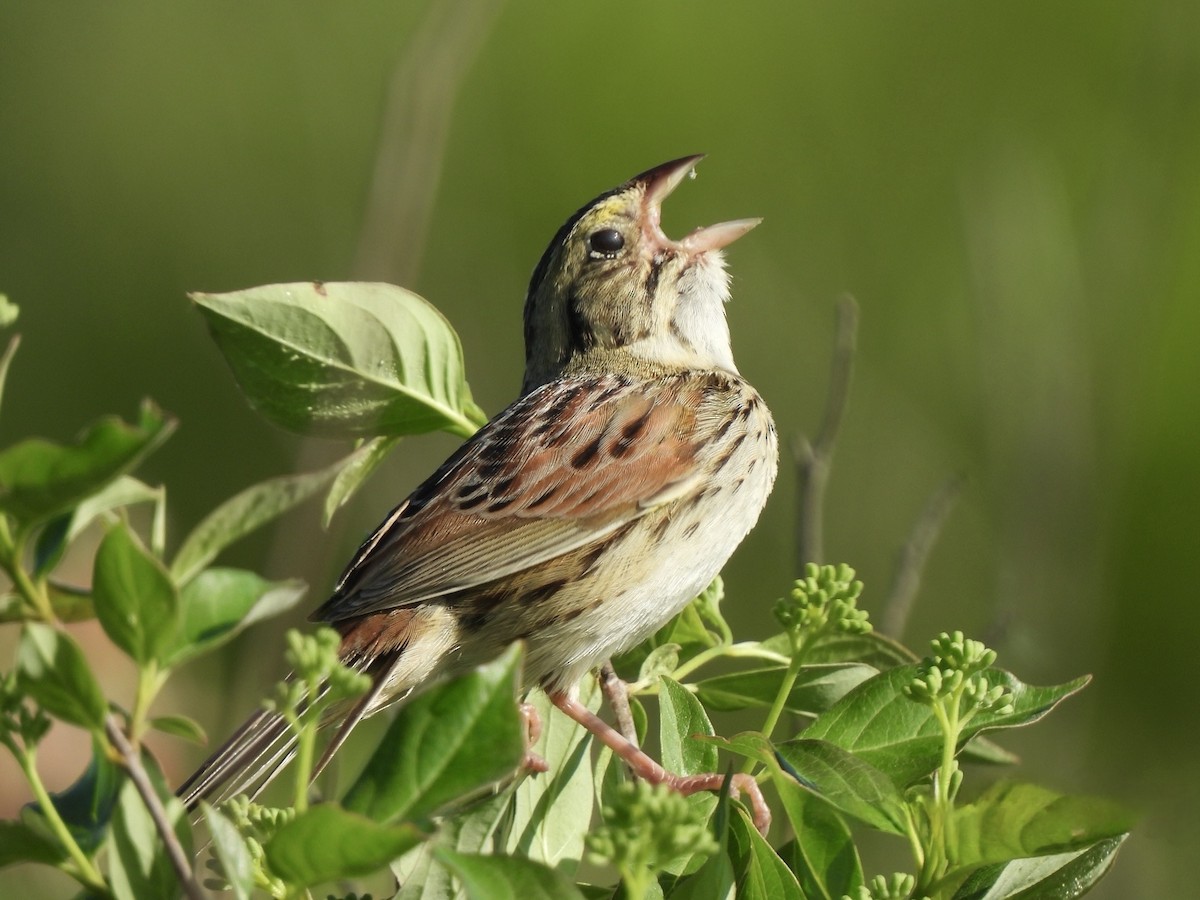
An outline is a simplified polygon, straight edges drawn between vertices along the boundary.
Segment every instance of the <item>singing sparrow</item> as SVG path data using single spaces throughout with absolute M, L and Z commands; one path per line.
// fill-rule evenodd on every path
M 591 669 L 642 640 L 677 613 L 711 581 L 759 517 L 777 472 L 777 438 L 770 411 L 734 365 L 724 307 L 730 292 L 721 249 L 759 223 L 750 218 L 697 229 L 679 241 L 668 238 L 660 228 L 660 204 L 701 159 L 694 155 L 653 168 L 585 205 L 560 228 L 533 272 L 524 308 L 526 367 L 521 396 L 477 433 L 390 514 L 360 548 L 327 600 L 311 617 L 340 631 L 343 662 L 372 676 L 373 689 L 344 719 L 325 757 L 338 747 L 355 723 L 435 679 L 456 675 L 494 657 L 515 639 L 526 642 L 525 685 L 543 687 L 557 707 L 589 728 L 643 776 L 688 792 L 720 786 L 720 776 L 672 776 L 574 699 L 577 682 Z M 237 775 L 268 780 L 288 754 L 285 723 L 265 710 L 255 716 L 180 789 L 191 806 Z M 753 796 L 760 822 L 767 815 L 751 779 L 738 780 Z

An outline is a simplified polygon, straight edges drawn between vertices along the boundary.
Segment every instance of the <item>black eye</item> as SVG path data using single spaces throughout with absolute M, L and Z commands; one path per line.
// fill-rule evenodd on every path
M 624 239 L 621 233 L 614 229 L 602 229 L 591 234 L 589 240 L 592 253 L 604 256 L 611 256 L 621 250 L 624 245 Z

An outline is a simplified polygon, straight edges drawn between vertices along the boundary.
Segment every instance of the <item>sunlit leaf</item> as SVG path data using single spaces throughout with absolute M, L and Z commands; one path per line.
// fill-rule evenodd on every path
M 396 286 L 374 283 L 297 283 L 264 286 L 227 294 L 191 294 L 252 406 L 276 423 L 295 432 L 349 437 L 416 434 L 441 429 L 469 437 L 486 419 L 472 401 L 466 381 L 458 336 L 440 312 L 417 295 Z
M 161 564 L 149 554 L 125 524 L 121 523 L 110 530 L 99 546 L 95 559 L 93 581 L 93 600 L 97 617 L 109 638 L 140 665 L 165 661 L 166 652 L 177 632 L 180 613 L 180 600 L 174 584 Z
M 804 733 L 805 738 L 820 739 L 840 746 L 885 773 L 901 786 L 906 786 L 933 771 L 940 763 L 942 739 L 941 731 L 930 707 L 907 698 L 902 691 L 916 674 L 916 666 L 902 666 L 883 673 L 859 685 L 814 721 Z M 983 730 L 1021 726 L 1037 721 L 1061 701 L 1082 689 L 1090 679 L 1085 676 L 1064 684 L 1048 687 L 1028 686 L 1004 670 L 990 669 L 985 674 L 989 684 L 1002 686 L 1012 693 L 1013 712 L 1005 714 L 982 713 L 972 718 L 963 732 L 959 746 Z
M 109 859 L 110 879 L 115 897 L 122 900 L 174 900 L 180 895 L 179 881 L 167 855 L 164 843 L 145 804 L 132 781 L 127 780 L 121 789 L 113 815 Z M 189 857 L 190 835 L 183 806 L 173 797 L 168 796 L 164 801 L 165 811 L 185 852 Z
M 521 653 L 516 645 L 497 660 L 455 680 L 433 687 L 405 704 L 344 800 L 347 808 L 381 822 L 419 818 L 513 772 L 524 754 L 525 736 L 516 701 Z
M 401 437 L 376 437 L 366 442 L 345 460 L 326 496 L 323 515 L 324 524 L 327 528 L 334 515 L 357 491 L 399 442 Z
M 469 900 L 583 900 L 583 896 L 571 880 L 555 870 L 534 861 L 518 857 L 464 854 L 445 848 L 437 848 L 434 855 L 461 880 Z
M 412 824 L 384 825 L 330 803 L 311 807 L 283 826 L 265 846 L 266 857 L 272 871 L 295 887 L 304 888 L 338 879 L 365 876 L 386 867 L 388 863 L 424 840 L 426 835 Z
M 65 849 L 38 830 L 24 823 L 15 821 L 0 821 L 0 868 L 18 863 L 31 862 L 54 865 L 66 857 Z
M 224 878 L 236 900 L 249 900 L 254 889 L 254 863 L 245 840 L 230 819 L 207 803 L 201 802 L 200 809 L 212 842 L 212 847 Z
M 174 666 L 216 648 L 253 623 L 281 613 L 294 606 L 306 592 L 306 584 L 297 580 L 270 582 L 249 571 L 224 568 L 209 568 L 190 580 L 182 589 L 180 599 L 181 612 L 179 626 L 165 654 L 166 664 Z
M 43 522 L 73 506 L 132 468 L 166 439 L 174 429 L 176 421 L 167 417 L 152 404 L 144 402 L 136 425 L 130 425 L 114 417 L 101 419 L 86 430 L 75 445 L 65 446 L 41 439 L 29 439 L 0 452 L 0 512 L 8 513 L 25 527 Z
M 207 744 L 207 737 L 203 728 L 192 718 L 182 715 L 165 715 L 152 718 L 149 722 L 149 727 L 154 730 L 177 737 L 195 744 L 202 745 Z
M 731 843 L 730 849 L 737 875 L 737 885 L 736 894 L 739 900 L 806 900 L 796 877 L 767 841 L 757 830 L 744 810 L 738 809 L 730 821 Z
M 18 679 L 22 689 L 50 714 L 65 721 L 96 731 L 102 731 L 107 710 L 107 703 L 77 643 L 67 634 L 45 624 L 30 622 L 24 626 L 18 647 L 17 658 Z
M 670 772 L 683 775 L 715 772 L 718 765 L 717 748 L 711 743 L 694 740 L 695 735 L 711 736 L 715 732 L 704 709 L 694 695 L 673 679 L 663 677 L 660 682 L 660 742 L 663 766 Z
M 800 670 L 786 702 L 785 709 L 792 712 L 815 716 L 830 707 L 850 690 L 878 673 L 874 667 L 857 663 L 832 663 L 805 666 Z M 733 673 L 702 680 L 696 684 L 698 698 L 708 709 L 731 710 L 750 708 L 769 708 L 779 693 L 787 667 L 777 666 Z
M 1019 859 L 982 868 L 966 879 L 953 896 L 953 900 L 1057 900 L 1072 900 L 1089 892 L 1107 872 L 1127 835 L 1121 835 L 1099 841 L 1089 847 L 1071 852 Z

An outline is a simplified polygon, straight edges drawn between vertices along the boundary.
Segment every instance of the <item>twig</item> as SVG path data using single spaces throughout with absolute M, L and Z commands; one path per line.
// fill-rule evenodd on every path
M 796 571 L 800 573 L 807 562 L 823 562 L 823 514 L 824 496 L 832 464 L 832 457 L 848 398 L 853 369 L 859 307 L 853 297 L 846 295 L 841 298 L 837 307 L 836 336 L 824 417 L 815 442 L 811 443 L 802 435 L 795 444 L 794 455 L 797 477 L 797 498 Z
M 615 672 L 610 660 L 601 667 L 599 674 L 600 687 L 609 706 L 613 711 L 616 719 L 618 730 L 624 738 L 634 745 L 638 745 L 638 740 L 629 700 L 627 685 Z
M 206 896 L 195 878 L 186 855 L 167 816 L 165 809 L 142 764 L 138 751 L 131 745 L 115 716 L 109 714 L 105 723 L 106 735 L 121 755 L 123 764 L 148 811 L 163 842 L 169 860 L 186 895 L 193 900 L 206 900 Z
M 930 496 L 913 526 L 908 538 L 898 554 L 891 588 L 880 617 L 880 628 L 883 633 L 895 638 L 901 638 L 919 586 L 922 573 L 930 552 L 951 510 L 966 482 L 965 474 L 959 473 L 945 480 Z

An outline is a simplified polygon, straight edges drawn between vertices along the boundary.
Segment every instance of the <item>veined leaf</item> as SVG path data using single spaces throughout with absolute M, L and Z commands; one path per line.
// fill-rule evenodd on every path
M 264 286 L 226 294 L 192 294 L 250 403 L 273 422 L 292 431 L 347 437 L 414 434 L 443 429 L 467 438 L 487 419 L 473 402 L 466 382 L 459 339 L 441 313 L 419 296 L 396 286 L 376 283 L 295 283 Z

